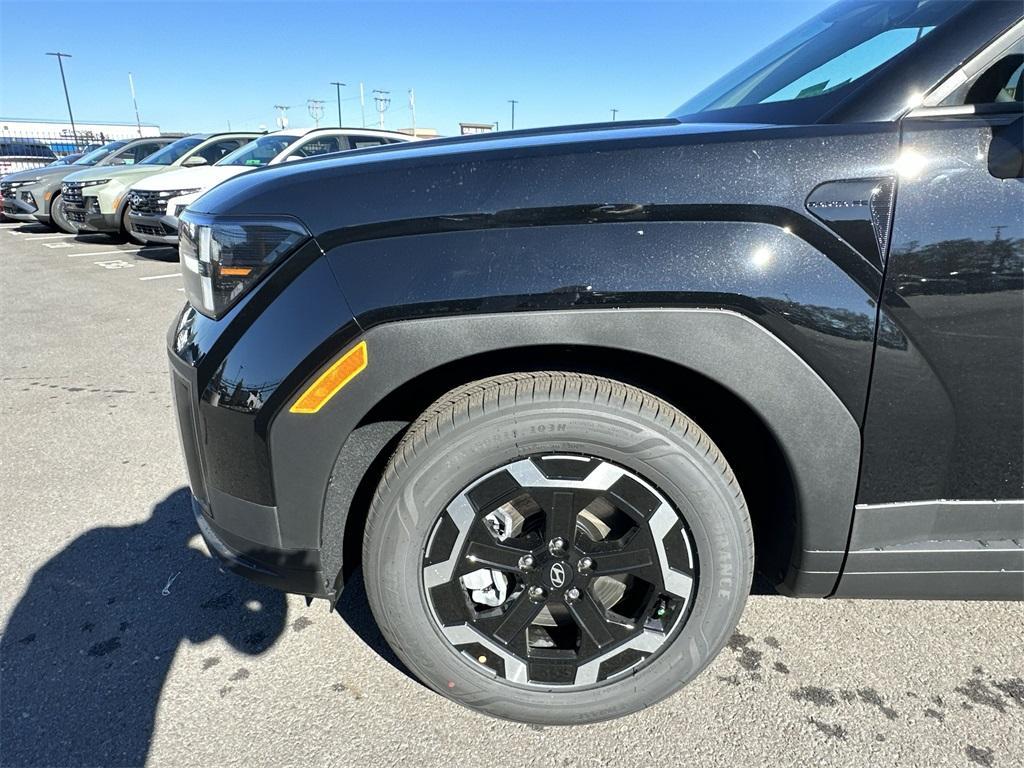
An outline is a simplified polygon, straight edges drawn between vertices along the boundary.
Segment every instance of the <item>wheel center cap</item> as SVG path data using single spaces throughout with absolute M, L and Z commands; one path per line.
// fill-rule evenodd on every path
M 567 562 L 560 560 L 556 560 L 550 564 L 547 570 L 547 580 L 552 589 L 559 590 L 566 588 L 572 583 L 573 577 L 573 571 Z

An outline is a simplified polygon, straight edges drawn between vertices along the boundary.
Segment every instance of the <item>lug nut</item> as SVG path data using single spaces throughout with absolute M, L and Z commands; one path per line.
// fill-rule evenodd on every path
M 566 597 L 569 602 L 574 601 L 579 598 L 580 592 L 578 588 L 572 586 L 566 593 Z
M 538 586 L 530 587 L 528 593 L 531 599 L 538 601 L 545 598 L 546 594 L 544 589 Z
M 519 560 L 519 568 L 524 571 L 532 569 L 534 565 L 534 559 L 532 555 L 528 554 L 522 556 Z
M 564 539 L 560 537 L 557 537 L 552 539 L 549 543 L 549 550 L 553 553 L 558 553 L 564 551 L 566 543 Z
M 593 560 L 589 557 L 583 557 L 578 563 L 578 568 L 580 572 L 586 572 L 590 570 L 593 566 Z

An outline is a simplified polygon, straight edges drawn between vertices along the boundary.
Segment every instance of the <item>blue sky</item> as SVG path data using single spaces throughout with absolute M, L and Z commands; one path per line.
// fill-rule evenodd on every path
M 384 2 L 137 2 L 61 2 L 0 0 L 0 116 L 63 120 L 66 110 L 56 61 L 44 53 L 59 50 L 74 54 L 65 64 L 76 121 L 133 121 L 127 73 L 133 71 L 142 119 L 168 130 L 206 130 L 274 128 L 275 104 L 287 104 L 292 126 L 312 125 L 305 103 L 310 98 L 325 99 L 326 121 L 337 120 L 334 79 L 350 84 L 341 92 L 345 125 L 361 124 L 357 84 L 366 83 L 368 124 L 376 120 L 370 90 L 389 89 L 393 99 L 384 124 L 389 128 L 407 127 L 411 120 L 407 102 L 408 88 L 416 89 L 417 125 L 453 135 L 460 122 L 499 122 L 502 129 L 510 127 L 510 99 L 517 99 L 516 128 L 604 120 L 617 108 L 619 120 L 663 116 L 703 86 L 829 4 L 831 0 L 710 0 L 534 2 Z

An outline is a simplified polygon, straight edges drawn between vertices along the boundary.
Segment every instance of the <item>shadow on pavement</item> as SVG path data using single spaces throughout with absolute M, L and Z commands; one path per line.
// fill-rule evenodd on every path
M 152 737 L 156 707 L 178 645 L 184 641 L 199 643 L 220 636 L 242 653 L 258 655 L 271 647 L 285 628 L 287 608 L 283 594 L 220 571 L 216 562 L 187 544 L 197 533 L 187 489 L 179 489 L 155 506 L 149 519 L 137 525 L 96 528 L 84 533 L 39 568 L 11 614 L 0 642 L 0 740 L 3 766 L 136 766 L 145 763 Z

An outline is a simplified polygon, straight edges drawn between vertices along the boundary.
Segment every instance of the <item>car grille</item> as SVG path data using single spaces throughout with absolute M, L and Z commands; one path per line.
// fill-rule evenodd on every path
M 135 190 L 130 193 L 129 204 L 132 210 L 137 213 L 146 214 L 161 215 L 165 213 L 167 201 L 167 197 L 158 191 L 145 191 Z
M 161 225 L 156 225 L 133 223 L 131 226 L 134 231 L 140 234 L 155 236 L 166 236 L 174 233 L 170 231 L 165 227 Z
M 80 208 L 84 208 L 84 200 L 82 192 L 82 184 L 74 182 L 64 182 L 62 185 L 62 197 L 66 206 L 72 206 Z

